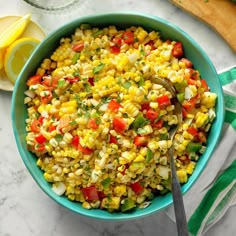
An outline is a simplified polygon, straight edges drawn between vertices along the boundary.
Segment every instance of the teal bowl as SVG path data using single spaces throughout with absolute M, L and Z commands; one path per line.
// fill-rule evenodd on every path
M 115 13 L 93 15 L 89 16 L 81 17 L 68 23 L 51 33 L 41 42 L 33 53 L 21 72 L 14 87 L 11 110 L 11 116 L 15 139 L 21 157 L 26 167 L 36 182 L 47 195 L 59 204 L 72 211 L 85 216 L 105 220 L 126 220 L 144 217 L 162 210 L 171 205 L 173 202 L 171 193 L 161 196 L 155 197 L 150 206 L 144 209 L 137 209 L 131 212 L 125 213 L 110 213 L 106 211 L 98 209 L 87 210 L 83 208 L 80 203 L 72 202 L 65 197 L 56 195 L 51 188 L 51 184 L 46 181 L 43 176 L 43 172 L 36 166 L 36 157 L 27 150 L 25 138 L 26 137 L 25 120 L 27 117 L 27 110 L 24 104 L 24 91 L 27 89 L 26 82 L 29 76 L 33 75 L 41 63 L 43 59 L 49 56 L 59 44 L 60 38 L 72 35 L 76 27 L 83 23 L 88 23 L 94 26 L 101 27 L 111 25 L 115 25 L 123 28 L 135 25 L 141 26 L 147 30 L 154 30 L 159 31 L 163 39 L 171 39 L 182 42 L 185 53 L 185 57 L 189 58 L 200 72 L 203 78 L 205 78 L 210 87 L 213 92 L 217 93 L 218 96 L 216 108 L 216 118 L 211 128 L 208 140 L 208 144 L 206 152 L 202 155 L 197 164 L 194 172 L 186 184 L 182 185 L 182 192 L 186 193 L 197 180 L 210 158 L 216 146 L 220 136 L 224 120 L 224 104 L 222 88 L 216 70 L 207 55 L 193 39 L 178 27 L 164 20 L 152 15 L 135 12 L 113 12 Z

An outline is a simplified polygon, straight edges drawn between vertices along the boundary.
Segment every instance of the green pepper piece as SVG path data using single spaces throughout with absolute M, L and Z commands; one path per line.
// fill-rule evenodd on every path
M 134 121 L 133 120 L 132 126 L 135 130 L 139 130 L 138 129 L 143 127 L 144 126 L 149 123 L 148 119 L 144 118 L 142 114 L 139 114 Z
M 72 59 L 72 64 L 76 64 L 79 59 L 81 54 L 79 53 L 75 53 Z
M 95 38 L 102 34 L 103 34 L 103 30 L 99 30 L 93 33 L 93 37 Z
M 178 99 L 181 104 L 184 100 L 185 98 L 184 92 L 180 92 L 182 93 L 178 93 L 177 96 Z
M 147 150 L 146 159 L 146 163 L 148 163 L 152 160 L 154 156 L 152 151 L 148 148 Z
M 135 204 L 133 200 L 128 198 L 123 200 L 125 201 L 124 202 L 121 206 L 121 211 L 124 212 L 125 212 L 134 208 L 135 206 Z
M 160 140 L 168 140 L 169 136 L 168 137 L 168 133 L 165 133 L 160 135 Z
M 174 85 L 177 91 L 182 92 L 184 91 L 186 86 L 187 86 L 187 81 L 185 79 L 181 82 L 177 83 Z
M 202 145 L 201 143 L 190 142 L 187 146 L 186 149 L 187 152 L 189 153 L 193 152 L 197 152 L 201 149 Z
M 102 184 L 104 188 L 108 188 L 111 182 L 111 179 L 109 177 L 101 181 L 101 185 Z

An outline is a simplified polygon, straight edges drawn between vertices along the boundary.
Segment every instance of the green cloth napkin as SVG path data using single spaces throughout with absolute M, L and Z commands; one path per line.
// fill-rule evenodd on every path
M 236 67 L 232 67 L 219 74 L 224 93 L 226 114 L 223 134 L 219 143 L 216 149 L 199 179 L 184 196 L 184 202 L 189 231 L 190 235 L 197 236 L 204 235 L 205 232 L 211 227 L 222 217 L 229 207 L 236 203 L 236 127 Z M 175 221 L 174 209 L 172 205 L 166 210 L 166 214 L 173 220 Z

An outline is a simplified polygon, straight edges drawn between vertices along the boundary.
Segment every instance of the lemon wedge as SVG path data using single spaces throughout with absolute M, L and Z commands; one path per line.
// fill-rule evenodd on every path
M 24 31 L 29 22 L 30 22 L 31 14 L 28 14 L 22 17 L 7 28 L 0 34 L 0 49 L 5 48 L 12 44 L 15 40 L 19 38 Z
M 7 76 L 10 81 L 14 84 L 21 70 L 36 47 L 39 43 L 40 41 L 37 39 L 29 37 L 25 37 L 17 40 L 8 47 L 5 54 L 4 61 L 4 68 Z

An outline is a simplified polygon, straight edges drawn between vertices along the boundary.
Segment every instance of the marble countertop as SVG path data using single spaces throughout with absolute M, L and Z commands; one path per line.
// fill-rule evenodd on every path
M 10 112 L 11 98 L 12 92 L 0 91 L 0 148 L 1 152 L 0 163 L 0 236 L 10 236 L 14 235 L 37 236 L 41 235 L 48 236 L 60 236 L 65 235 L 74 236 L 99 235 L 110 236 L 132 236 L 153 235 L 172 236 L 177 235 L 176 230 L 176 225 L 162 212 L 140 219 L 124 222 L 110 222 L 91 219 L 73 213 L 54 202 L 38 187 L 24 165 L 17 150 L 11 125 Z M 0 0 L 0 16 L 9 15 L 21 15 L 31 12 L 33 20 L 39 23 L 45 30 L 48 33 L 70 20 L 80 16 L 95 13 L 125 10 L 132 10 L 146 12 L 163 18 L 177 25 L 190 35 L 206 52 L 212 61 L 218 71 L 222 70 L 236 64 L 236 55 L 221 37 L 209 27 L 202 22 L 180 10 L 165 0 L 130 0 L 126 1 L 118 0 L 80 0 L 81 4 L 75 9 L 64 14 L 49 15 L 38 11 L 34 8 L 32 8 L 21 0 L 10 0 L 6 1 Z M 228 236 L 235 235 L 236 229 L 235 219 L 236 213 L 236 207 L 232 207 L 218 223 L 205 234 L 208 236 L 213 236 L 223 235 Z

